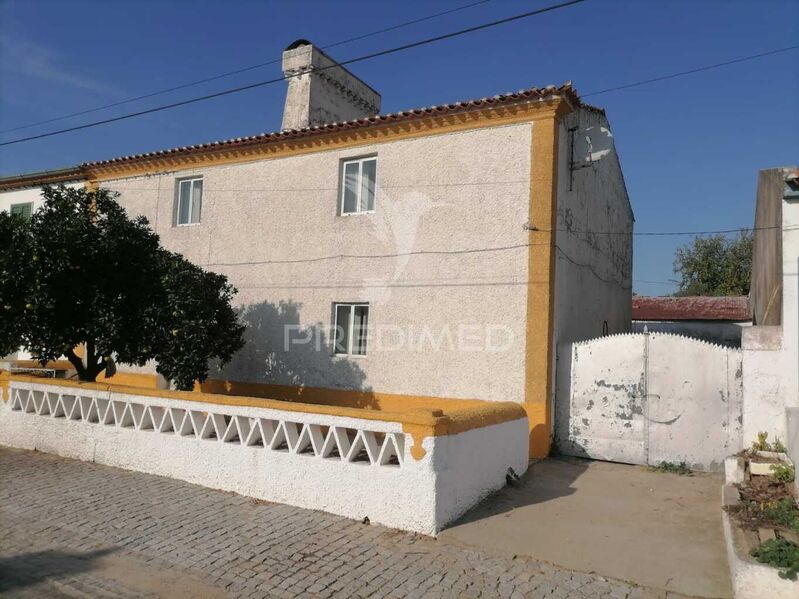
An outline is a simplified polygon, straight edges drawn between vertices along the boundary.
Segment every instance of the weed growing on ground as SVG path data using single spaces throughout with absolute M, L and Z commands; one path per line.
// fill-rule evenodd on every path
M 793 482 L 795 478 L 795 466 L 788 464 L 781 463 L 771 465 L 772 477 L 778 482 L 787 484 Z
M 778 572 L 781 578 L 792 580 L 796 580 L 799 572 L 799 545 L 782 538 L 773 538 L 763 543 L 758 547 L 752 550 L 751 554 L 758 562 L 785 569 Z
M 790 498 L 784 498 L 779 500 L 764 502 L 748 501 L 742 502 L 743 509 L 751 520 L 761 523 L 782 526 L 792 529 L 799 532 L 799 510 L 794 499 Z
M 657 466 L 650 468 L 650 470 L 659 472 L 672 473 L 684 476 L 693 476 L 693 472 L 686 462 L 675 463 L 666 461 L 663 461 Z

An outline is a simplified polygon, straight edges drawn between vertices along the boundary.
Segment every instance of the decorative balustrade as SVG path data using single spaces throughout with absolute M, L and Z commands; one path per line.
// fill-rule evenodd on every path
M 23 389 L 12 387 L 10 404 L 11 410 L 53 418 L 61 418 L 92 424 L 147 431 L 237 445 L 355 463 L 394 467 L 400 467 L 404 460 L 405 435 L 401 433 L 359 429 L 332 424 L 322 425 L 302 421 L 302 414 L 297 414 L 292 420 L 245 416 L 215 406 L 213 411 L 174 407 L 166 403 L 142 397 L 131 399 L 109 399 L 101 396 L 109 393 L 87 391 L 75 394 L 54 390 Z

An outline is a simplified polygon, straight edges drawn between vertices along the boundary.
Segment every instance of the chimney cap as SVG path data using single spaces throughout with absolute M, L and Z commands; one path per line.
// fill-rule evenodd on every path
M 284 51 L 289 51 L 303 46 L 307 46 L 314 45 L 310 41 L 301 38 L 296 40 L 286 47 Z

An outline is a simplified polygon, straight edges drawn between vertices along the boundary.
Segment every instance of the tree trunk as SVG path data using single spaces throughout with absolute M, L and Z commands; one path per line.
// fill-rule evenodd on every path
M 94 341 L 87 341 L 85 344 L 85 361 L 75 353 L 73 349 L 68 350 L 65 355 L 72 365 L 74 366 L 80 381 L 95 382 L 97 377 L 104 369 L 104 361 L 101 356 L 95 356 Z

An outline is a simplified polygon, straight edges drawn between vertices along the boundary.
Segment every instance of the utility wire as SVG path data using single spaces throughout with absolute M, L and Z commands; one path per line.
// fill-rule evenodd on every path
M 282 59 L 276 59 L 227 72 L 168 88 L 134 97 L 97 107 L 15 127 L 10 129 L 0 130 L 0 134 L 12 132 L 91 113 L 142 100 L 224 78 L 279 63 Z M 327 49 L 343 45 L 422 22 L 487 3 L 492 0 L 481 0 L 465 5 L 409 21 L 320 47 L 323 49 Z
M 303 72 L 296 75 L 276 78 L 168 104 L 59 130 L 12 140 L 0 143 L 0 147 L 53 136 L 115 122 L 191 104 L 265 86 L 283 81 L 289 78 L 302 76 Z M 316 72 L 364 61 L 437 42 L 537 15 L 579 4 L 588 0 L 570 0 L 565 2 L 475 26 L 365 55 L 323 67 L 315 68 Z
M 603 94 L 658 82 L 714 69 L 730 65 L 753 60 L 793 50 L 799 49 L 799 45 L 794 45 L 757 54 L 745 56 L 714 64 L 674 73 L 605 89 L 579 95 L 585 97 Z

